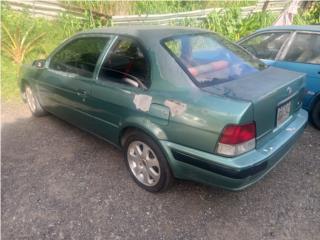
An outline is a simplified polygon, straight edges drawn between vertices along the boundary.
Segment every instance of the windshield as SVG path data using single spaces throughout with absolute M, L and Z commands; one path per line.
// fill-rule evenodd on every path
M 207 33 L 201 34 L 184 35 L 163 40 L 164 47 L 175 57 L 178 62 L 195 82 L 199 87 L 204 87 L 228 81 L 236 80 L 246 75 L 260 71 L 266 68 L 265 64 L 245 51 L 245 50 L 229 41 L 213 33 Z

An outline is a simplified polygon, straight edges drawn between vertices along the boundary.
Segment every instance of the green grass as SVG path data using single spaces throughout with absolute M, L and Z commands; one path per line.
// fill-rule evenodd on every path
M 1 62 L 1 95 L 2 101 L 6 101 L 15 100 L 17 99 L 19 95 L 19 91 L 17 79 L 17 66 L 14 64 L 8 59 L 4 57 L 2 57 Z

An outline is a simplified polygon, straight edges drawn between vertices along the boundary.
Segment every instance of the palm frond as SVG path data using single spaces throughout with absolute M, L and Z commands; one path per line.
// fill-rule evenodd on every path
M 8 29 L 5 25 L 6 24 L 2 23 L 2 27 L 6 34 L 9 38 L 11 42 L 14 46 L 15 48 L 16 46 L 16 44 L 14 38 L 10 33 Z
M 23 46 L 24 44 L 24 43 L 28 37 L 29 34 L 34 27 L 35 26 L 31 26 L 26 32 L 23 37 L 21 41 L 21 44 L 19 45 Z
M 28 43 L 26 44 L 25 48 L 27 53 L 31 51 L 30 47 L 35 47 L 35 46 L 38 42 L 40 40 L 47 34 L 45 33 L 43 33 L 39 35 Z
M 17 64 L 21 64 L 24 60 L 28 54 L 35 50 L 38 46 L 37 45 L 46 33 L 43 33 L 33 38 L 31 38 L 30 34 L 35 26 L 31 26 L 27 31 L 23 33 L 18 26 L 15 30 L 14 33 L 10 32 L 7 27 L 3 24 L 2 27 L 6 36 L 8 36 L 6 38 L 2 39 L 2 51 Z

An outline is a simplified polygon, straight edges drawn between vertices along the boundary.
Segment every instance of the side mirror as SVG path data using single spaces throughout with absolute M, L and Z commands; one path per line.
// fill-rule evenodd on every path
M 32 64 L 32 66 L 34 66 L 38 68 L 44 68 L 46 61 L 46 59 L 38 59 L 40 60 L 35 60 Z

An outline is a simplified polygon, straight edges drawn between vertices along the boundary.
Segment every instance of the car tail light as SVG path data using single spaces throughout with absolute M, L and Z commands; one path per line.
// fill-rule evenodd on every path
M 248 123 L 250 124 L 238 125 L 227 125 L 223 130 L 220 137 L 216 151 L 219 154 L 227 156 L 236 156 L 249 151 L 255 148 L 256 128 L 255 123 Z

